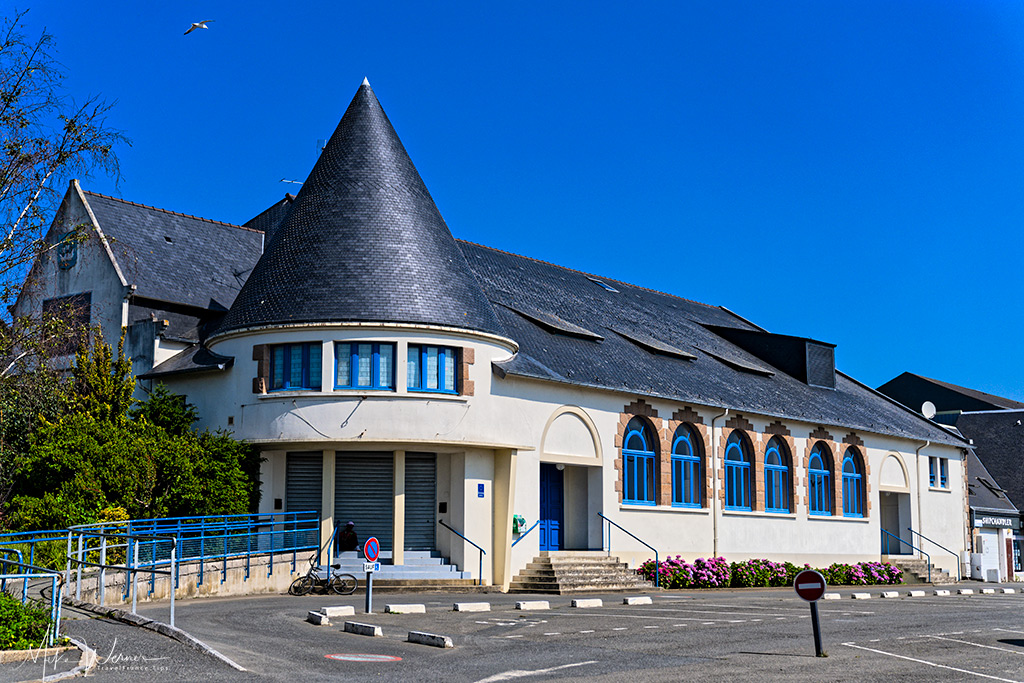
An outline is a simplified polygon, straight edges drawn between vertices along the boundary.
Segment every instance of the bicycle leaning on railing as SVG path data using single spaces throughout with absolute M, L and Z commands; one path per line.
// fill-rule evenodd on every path
M 289 595 L 299 596 L 308 594 L 315 591 L 325 593 L 329 590 L 337 594 L 345 595 L 353 593 L 357 589 L 358 582 L 355 576 L 337 571 L 341 569 L 341 564 L 332 564 L 326 571 L 318 564 L 316 554 L 309 559 L 309 569 L 306 574 L 295 579 L 288 588 Z

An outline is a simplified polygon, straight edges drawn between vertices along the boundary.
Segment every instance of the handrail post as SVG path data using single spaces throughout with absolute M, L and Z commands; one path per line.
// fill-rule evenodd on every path
M 176 549 L 177 543 L 176 538 L 171 538 L 170 563 L 171 574 L 169 577 L 170 603 L 170 619 L 169 624 L 173 629 L 175 626 L 175 604 L 176 582 L 177 573 L 176 572 Z
M 131 614 L 137 614 L 137 578 L 138 556 L 138 543 L 137 539 L 133 545 L 133 550 L 132 565 L 130 570 L 131 574 L 131 593 L 132 605 Z
M 99 584 L 98 588 L 99 594 L 99 605 L 104 607 L 105 594 L 106 560 L 106 555 L 107 537 L 104 529 L 101 536 L 100 543 L 100 555 L 99 562 L 101 566 L 99 572 Z
M 78 534 L 77 551 L 76 587 L 76 599 L 81 600 L 82 561 L 82 559 L 84 533 Z

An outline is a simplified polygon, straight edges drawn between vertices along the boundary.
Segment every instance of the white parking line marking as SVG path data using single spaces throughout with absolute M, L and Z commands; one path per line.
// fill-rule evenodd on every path
M 1013 679 L 1007 679 L 959 668 L 953 667 L 924 660 L 896 654 L 856 645 L 852 643 L 848 642 L 842 644 L 849 647 L 905 660 L 954 671 L 974 676 L 1011 683 L 1024 683 Z
M 522 638 L 525 636 L 521 635 L 508 635 L 510 636 L 505 636 L 505 638 Z
M 660 626 L 654 625 L 652 626 L 650 625 L 642 627 L 645 629 L 656 629 L 660 628 Z
M 593 630 L 582 630 L 578 632 L 582 634 L 583 634 L 596 632 Z
M 525 670 L 513 670 L 494 675 L 477 681 L 477 683 L 495 683 L 524 677 L 540 675 L 571 668 L 597 663 L 596 660 L 574 663 L 542 669 L 529 671 Z
M 981 644 L 959 639 L 951 638 L 935 635 L 926 636 L 926 637 L 936 639 L 970 645 L 977 647 L 1007 652 L 1019 655 L 1024 655 L 1024 652 L 1017 650 Z
M 627 627 L 616 627 L 611 630 L 615 631 L 621 631 L 628 630 Z
M 561 633 L 559 632 L 551 632 L 543 634 L 546 636 L 552 636 L 561 635 Z

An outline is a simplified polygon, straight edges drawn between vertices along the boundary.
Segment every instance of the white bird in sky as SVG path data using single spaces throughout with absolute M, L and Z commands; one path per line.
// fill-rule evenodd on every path
M 197 29 L 206 29 L 210 28 L 206 24 L 211 23 L 215 20 L 204 20 L 199 22 L 193 22 L 188 30 L 183 34 L 186 35 Z

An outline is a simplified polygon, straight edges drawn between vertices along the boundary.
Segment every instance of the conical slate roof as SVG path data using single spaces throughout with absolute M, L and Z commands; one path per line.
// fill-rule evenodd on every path
M 364 80 L 295 200 L 290 213 L 277 231 L 217 331 L 298 323 L 362 321 L 437 324 L 504 335 L 504 331 L 423 182 L 367 81 Z

